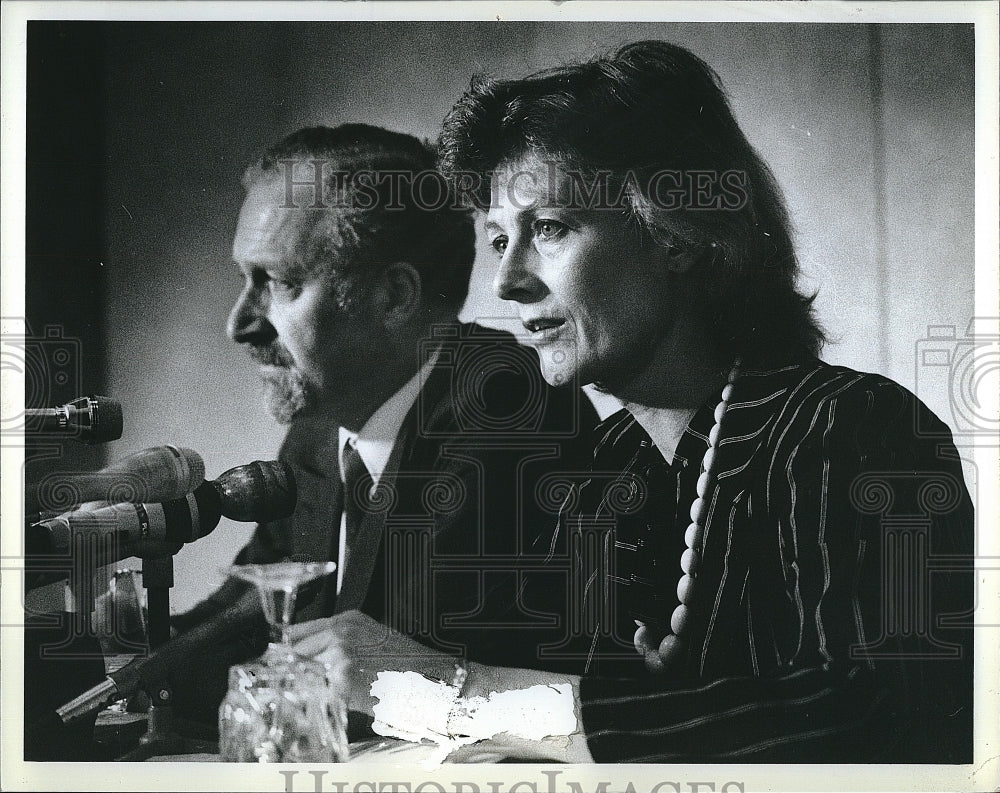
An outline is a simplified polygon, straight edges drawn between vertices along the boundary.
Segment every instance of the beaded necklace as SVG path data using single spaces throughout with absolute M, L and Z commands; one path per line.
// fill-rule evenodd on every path
M 690 513 L 691 521 L 685 532 L 685 542 L 686 548 L 681 557 L 680 564 L 683 574 L 677 583 L 677 596 L 679 601 L 670 618 L 670 631 L 657 641 L 648 626 L 639 622 L 633 642 L 637 651 L 643 658 L 649 672 L 659 673 L 676 664 L 684 655 L 686 648 L 685 635 L 689 629 L 692 599 L 698 567 L 700 563 L 705 524 L 708 508 L 708 494 L 716 476 L 714 466 L 717 448 L 721 439 L 722 423 L 731 401 L 735 382 L 739 373 L 740 361 L 738 357 L 728 375 L 727 382 L 722 391 L 721 399 L 714 411 L 714 424 L 708 435 L 708 447 L 702 460 L 701 471 L 696 487 L 696 497 L 691 506 Z

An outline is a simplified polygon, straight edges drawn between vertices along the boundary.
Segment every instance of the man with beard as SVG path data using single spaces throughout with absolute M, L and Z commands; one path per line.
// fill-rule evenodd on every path
M 335 560 L 339 568 L 310 593 L 302 593 L 298 621 L 356 610 L 432 648 L 490 663 L 547 666 L 535 650 L 544 632 L 563 630 L 558 603 L 566 586 L 559 576 L 531 578 L 523 561 L 547 552 L 535 539 L 550 534 L 559 505 L 535 487 L 572 467 L 589 441 L 575 438 L 597 421 L 592 406 L 579 389 L 549 389 L 539 375 L 537 355 L 507 334 L 456 321 L 465 298 L 475 252 L 473 220 L 434 169 L 434 152 L 413 137 L 365 125 L 302 129 L 273 146 L 244 176 L 245 196 L 232 251 L 245 285 L 229 317 L 228 332 L 259 363 L 271 414 L 290 427 L 279 457 L 292 465 L 298 489 L 297 509 L 290 519 L 260 525 L 235 563 L 266 563 L 288 559 Z M 175 672 L 176 703 L 190 716 L 213 719 L 224 689 L 226 668 L 263 650 L 263 630 L 250 631 L 197 659 L 198 667 Z M 211 619 L 246 594 L 246 585 L 231 579 L 202 603 L 173 621 L 181 633 Z

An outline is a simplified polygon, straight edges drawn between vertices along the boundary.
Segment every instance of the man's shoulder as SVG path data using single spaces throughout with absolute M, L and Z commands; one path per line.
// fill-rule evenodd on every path
M 295 417 L 289 425 L 279 451 L 279 458 L 291 465 L 309 470 L 322 468 L 321 464 L 330 451 L 331 443 L 335 453 L 338 427 L 327 418 L 322 416 L 301 415 Z
M 537 353 L 533 348 L 522 345 L 508 332 L 475 324 L 455 324 L 435 329 L 430 339 L 439 345 L 437 360 L 418 397 L 415 412 L 418 434 L 433 437 L 467 437 L 482 440 L 515 440 L 519 438 L 565 438 L 587 435 L 598 420 L 592 404 L 579 387 L 551 387 L 542 378 Z

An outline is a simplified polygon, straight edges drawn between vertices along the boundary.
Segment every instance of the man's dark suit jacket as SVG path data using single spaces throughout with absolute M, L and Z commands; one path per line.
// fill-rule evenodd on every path
M 570 472 L 589 467 L 596 412 L 579 388 L 552 389 L 541 380 L 536 351 L 517 345 L 512 335 L 471 325 L 437 327 L 424 352 L 441 343 L 439 356 L 402 426 L 370 511 L 366 513 L 352 547 L 340 594 L 335 593 L 335 573 L 295 616 L 302 621 L 356 608 L 428 646 L 485 663 L 539 668 L 536 645 L 563 630 L 565 586 L 560 580 L 535 578 L 531 572 L 543 559 Z M 250 543 L 238 553 L 235 563 L 267 563 L 292 557 L 316 560 L 336 559 L 343 491 L 338 466 L 338 428 L 313 419 L 295 419 L 279 454 L 294 470 L 298 493 L 296 511 L 290 519 L 259 525 Z M 178 703 L 187 714 L 210 719 L 224 692 L 226 667 L 261 652 L 266 632 L 258 628 L 205 654 L 196 668 L 176 674 Z M 216 615 L 246 592 L 246 585 L 232 579 L 194 609 L 174 618 L 174 627 L 183 632 Z M 192 685 L 192 676 L 208 683 Z

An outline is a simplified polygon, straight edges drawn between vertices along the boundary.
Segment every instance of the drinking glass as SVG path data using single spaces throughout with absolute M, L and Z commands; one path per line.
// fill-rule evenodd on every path
M 128 568 L 114 570 L 114 574 L 107 582 L 107 591 L 96 597 L 93 624 L 104 653 L 105 657 L 143 655 L 149 652 L 146 594 L 142 586 L 142 571 Z
M 298 586 L 334 572 L 334 562 L 280 562 L 275 564 L 233 566 L 228 572 L 256 585 L 262 600 L 263 610 L 271 630 L 271 642 L 259 661 L 230 668 L 229 690 L 220 708 L 219 719 L 221 760 L 231 762 L 343 762 L 348 756 L 346 732 L 347 712 L 344 696 L 345 658 L 331 647 L 326 656 L 335 660 L 326 664 L 299 656 L 292 651 L 290 632 Z

